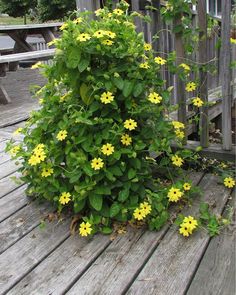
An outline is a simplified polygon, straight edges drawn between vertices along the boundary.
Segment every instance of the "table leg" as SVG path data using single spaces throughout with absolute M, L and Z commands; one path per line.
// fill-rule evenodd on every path
M 46 43 L 48 43 L 54 40 L 55 38 L 54 34 L 53 33 L 50 29 L 46 28 L 41 30 L 43 31 L 41 32 L 43 37 L 44 38 Z
M 11 102 L 11 100 L 4 87 L 0 84 L 0 105 L 1 103 L 3 104 L 7 104 Z

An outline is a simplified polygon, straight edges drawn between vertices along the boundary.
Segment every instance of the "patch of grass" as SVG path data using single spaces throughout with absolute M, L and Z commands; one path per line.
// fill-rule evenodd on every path
M 2 17 L 1 15 L 0 20 L 0 25 L 19 25 L 24 24 L 24 18 L 22 17 L 23 18 L 19 17 L 16 18 L 12 17 Z M 27 19 L 27 24 L 33 23 L 32 22 L 28 17 Z

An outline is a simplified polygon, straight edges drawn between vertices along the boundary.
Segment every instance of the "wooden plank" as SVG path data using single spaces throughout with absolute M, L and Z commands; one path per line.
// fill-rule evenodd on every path
M 130 230 L 125 236 L 121 236 L 114 241 L 113 241 L 96 261 L 68 292 L 67 295 L 75 295 L 81 292 L 83 294 L 92 294 L 94 289 L 97 291 L 97 294 L 124 294 L 127 286 L 140 271 L 159 243 L 167 231 L 169 226 L 167 225 L 157 232 L 138 230 Z M 195 173 L 188 175 L 196 185 L 199 182 L 203 174 L 201 173 Z
M 78 277 L 82 275 L 85 270 L 93 263 L 100 254 L 111 242 L 107 236 L 101 235 L 97 235 L 93 238 L 87 239 L 82 238 L 77 235 L 76 236 L 72 236 L 68 239 L 49 256 L 37 267 L 16 285 L 13 289 L 8 292 L 8 295 L 12 294 L 23 295 L 28 294 L 64 294 L 70 287 Z M 79 294 L 83 294 L 80 289 Z
M 204 67 L 207 63 L 207 19 L 206 4 L 206 0 L 199 0 L 197 5 L 198 13 L 199 40 L 198 53 L 198 62 Z M 200 114 L 200 125 L 199 123 L 200 131 L 200 140 L 201 144 L 204 148 L 209 146 L 209 129 L 208 106 L 202 106 Z M 207 77 L 207 72 L 200 70 L 199 73 L 199 85 L 200 83 L 199 91 L 200 97 L 205 104 L 207 104 L 208 100 Z
M 20 166 L 16 166 L 16 164 L 12 161 L 7 161 L 0 165 L 0 179 L 1 179 L 11 174 L 16 171 L 19 167 Z
M 40 224 L 42 220 L 46 217 L 48 213 L 53 212 L 52 206 L 46 202 L 39 204 L 36 200 L 27 206 L 18 211 L 14 214 L 0 223 L 0 241 L 1 239 L 0 248 L 0 255 L 8 248 L 19 240 Z
M 54 40 L 55 38 L 54 34 L 53 33 L 50 29 L 46 28 L 42 30 L 42 36 L 43 36 L 46 43 L 48 43 Z
M 12 62 L 17 61 L 27 60 L 31 59 L 46 58 L 53 57 L 55 53 L 55 49 L 53 48 L 51 49 L 46 49 L 44 50 L 27 52 L 10 54 L 8 55 L 0 56 L 0 63 Z
M 11 102 L 11 100 L 7 92 L 6 91 L 4 86 L 0 85 L 0 105 L 1 103 L 3 104 L 7 104 Z
M 30 271 L 36 266 L 56 248 L 64 241 L 67 239 L 70 234 L 69 231 L 69 220 L 63 222 L 59 222 L 47 223 L 45 229 L 43 230 L 38 227 L 33 230 L 23 238 L 11 247 L 6 250 L 0 257 L 0 293 L 4 294 L 12 288 L 16 284 Z
M 187 239 L 178 234 L 175 226 L 172 226 L 153 254 L 137 277 L 128 291 L 127 294 L 133 294 L 137 295 L 142 294 L 148 295 L 149 294 L 171 294 L 180 295 L 185 294 L 189 282 L 205 250 L 210 239 L 207 233 L 200 231 L 196 232 L 191 238 Z M 212 204 L 216 205 L 214 209 L 215 213 L 221 213 L 228 198 L 230 193 L 228 189 L 223 186 L 218 184 L 218 177 L 211 175 L 205 175 L 201 181 L 200 186 L 204 193 L 204 200 Z M 197 204 L 199 201 L 195 199 L 194 205 L 184 210 L 183 214 L 187 214 L 196 215 L 199 209 Z
M 0 32 L 3 33 L 10 31 L 19 30 L 39 29 L 42 28 L 50 28 L 59 27 L 64 23 L 60 22 L 55 22 L 57 23 L 49 23 L 37 24 L 19 25 L 0 25 Z
M 27 205 L 27 204 L 30 200 L 26 197 L 25 192 L 26 187 L 25 185 L 6 195 L 0 199 L 0 222 L 12 215 L 15 212 Z
M 223 96 L 222 117 L 222 122 L 223 144 L 223 149 L 227 150 L 231 150 L 232 146 L 231 122 L 231 110 L 232 102 L 231 75 L 231 71 L 230 67 L 231 61 L 230 36 L 231 32 L 231 17 L 230 19 L 231 11 L 231 0 L 225 0 L 222 6 L 222 19 L 221 38 L 222 42 L 221 47 L 220 61 L 221 61 L 220 67 L 221 71 L 222 95 Z
M 12 157 L 8 154 L 1 152 L 0 155 L 0 170 L 1 168 L 1 164 L 2 164 L 10 160 L 11 158 Z
M 226 295 L 235 294 L 235 259 L 236 255 L 235 251 L 236 237 L 236 233 L 234 229 L 234 224 L 229 229 L 218 236 L 211 240 L 207 249 L 188 290 L 186 295 L 196 295 L 194 294 L 208 295 L 210 291 L 208 290 L 214 290 L 214 295 Z M 235 191 L 232 195 L 231 201 L 229 203 L 230 207 L 234 207 L 235 201 Z M 235 225 L 235 219 L 234 222 Z
M 19 178 L 21 174 L 18 172 L 14 172 L 16 173 L 10 174 L 10 175 L 5 177 L 1 179 L 0 180 L 0 198 L 1 198 L 5 195 L 11 192 L 23 184 L 16 183 L 12 178 Z

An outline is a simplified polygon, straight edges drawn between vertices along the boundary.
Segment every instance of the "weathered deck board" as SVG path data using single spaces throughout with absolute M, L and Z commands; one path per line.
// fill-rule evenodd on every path
M 68 238 L 69 234 L 69 219 L 68 221 L 57 223 L 47 224 L 46 229 L 41 229 L 37 227 L 15 244 L 6 250 L 3 255 L 0 256 L 0 295 L 6 292 L 21 280 L 28 273 L 63 242 Z
M 27 204 L 29 201 L 25 194 L 25 190 L 26 186 L 24 185 L 10 193 L 6 195 L 0 199 L 0 222 L 2 221 L 11 215 L 15 212 L 27 205 Z
M 12 161 L 5 161 L 7 162 L 3 162 L 0 166 L 0 179 L 1 179 L 15 172 L 18 168 L 18 166 Z
M 184 238 L 176 233 L 176 228 L 174 225 L 168 232 L 144 267 L 131 286 L 127 293 L 128 294 L 156 294 L 157 290 L 160 295 L 184 294 L 188 286 L 188 284 L 203 254 L 210 239 L 208 235 L 201 232 L 197 232 L 189 239 Z M 217 184 L 218 179 L 215 176 L 205 175 L 200 184 L 204 192 L 205 200 L 209 202 L 216 202 L 216 212 L 220 214 L 229 196 L 229 191 L 224 186 Z M 196 214 L 198 210 L 198 206 L 194 206 L 186 210 L 185 214 Z M 215 191 L 211 191 L 213 187 Z
M 6 162 L 10 160 L 11 158 L 9 154 L 4 153 L 0 153 L 0 171 L 1 169 L 1 164 Z
M 206 295 L 210 295 L 209 290 L 214 290 L 214 295 L 231 295 L 235 294 L 236 287 L 235 284 L 235 253 L 236 237 L 235 226 L 233 226 L 225 232 L 215 238 L 211 240 L 198 269 L 190 286 L 187 292 L 187 295 L 193 295 L 197 294 Z M 232 195 L 232 199 L 229 203 L 230 206 L 234 206 L 235 202 L 235 191 Z
M 18 172 L 16 172 L 12 174 L 1 179 L 0 180 L 0 198 L 1 198 L 5 195 L 9 193 L 15 189 L 22 185 L 23 184 L 17 183 L 10 178 L 14 177 L 19 178 L 21 174 Z
M 3 252 L 13 244 L 17 242 L 20 239 L 27 234 L 33 229 L 38 226 L 41 222 L 46 217 L 48 213 L 53 212 L 52 206 L 47 203 L 41 204 L 39 206 L 38 202 L 33 202 L 24 207 L 0 223 L 0 241 L 1 239 L 0 248 L 0 254 Z
M 94 238 L 90 239 L 81 238 L 77 236 L 72 236 L 62 244 L 36 268 L 31 272 L 7 294 L 14 294 L 23 295 L 28 294 L 32 295 L 43 294 L 63 294 L 74 281 L 93 263 L 100 254 L 111 242 L 107 236 L 97 235 Z M 80 290 L 79 294 L 83 294 Z

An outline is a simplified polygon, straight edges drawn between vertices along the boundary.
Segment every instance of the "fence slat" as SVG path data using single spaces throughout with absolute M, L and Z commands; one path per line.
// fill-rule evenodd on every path
M 232 98 L 231 79 L 231 75 L 230 64 L 231 60 L 230 41 L 230 22 L 231 0 L 225 0 L 222 9 L 222 23 L 221 38 L 222 42 L 220 59 L 221 63 L 220 69 L 221 69 L 222 94 L 223 99 L 222 104 L 222 122 L 223 144 L 223 150 L 231 150 L 232 148 L 231 120 L 231 106 Z
M 205 0 L 199 0 L 197 5 L 199 30 L 200 30 L 199 35 L 199 53 L 198 57 L 199 59 L 199 64 L 205 65 L 207 62 L 207 17 Z M 209 125 L 208 110 L 208 106 L 203 106 L 201 111 L 200 118 L 200 140 L 201 146 L 205 148 L 209 146 Z M 203 101 L 205 105 L 208 101 L 208 97 L 207 78 L 207 72 L 205 71 L 200 70 L 199 77 L 200 82 L 199 89 L 199 90 L 200 97 Z

